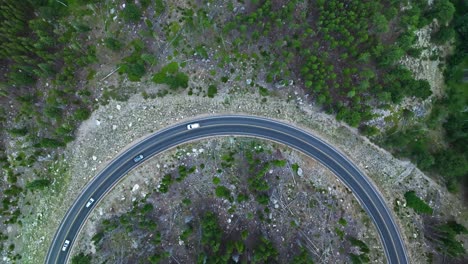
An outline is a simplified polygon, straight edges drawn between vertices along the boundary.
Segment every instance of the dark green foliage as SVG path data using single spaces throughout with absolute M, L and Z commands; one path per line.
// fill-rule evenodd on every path
M 72 264 L 91 264 L 92 258 L 92 256 L 90 255 L 86 255 L 82 252 L 80 252 L 80 253 L 74 256 L 73 257 L 71 261 Z
M 398 61 L 405 53 L 404 50 L 397 46 L 392 46 L 388 48 L 387 48 L 379 59 L 379 64 L 382 66 L 387 67 L 392 65 Z
M 166 174 L 162 179 L 162 180 L 158 189 L 159 192 L 163 193 L 167 193 L 169 189 L 173 182 L 172 177 L 170 174 Z
M 148 261 L 153 264 L 155 264 L 159 263 L 164 260 L 170 257 L 170 253 L 168 252 L 164 252 L 162 253 L 158 253 L 153 255 L 148 258 Z
M 113 51 L 117 51 L 121 50 L 122 46 L 123 46 L 121 42 L 118 40 L 114 38 L 110 37 L 104 39 L 104 43 L 106 47 Z
M 75 120 L 82 121 L 86 120 L 90 117 L 91 113 L 87 108 L 81 108 L 76 110 L 73 116 Z
M 189 87 L 188 86 L 188 77 L 185 73 L 179 72 L 178 62 L 172 62 L 167 65 L 161 69 L 161 71 L 155 74 L 152 79 L 154 83 L 161 84 L 167 84 L 170 88 L 174 90 L 180 87 L 185 88 Z
M 13 128 L 8 130 L 9 133 L 13 136 L 24 136 L 28 133 L 28 129 L 25 127 L 21 127 L 23 128 Z
M 277 260 L 279 254 L 275 247 L 273 245 L 267 238 L 263 237 L 261 237 L 259 242 L 256 247 L 253 251 L 253 261 L 255 262 L 262 261 L 266 263 Z
M 118 69 L 119 74 L 127 74 L 130 81 L 135 82 L 139 81 L 145 75 L 146 71 L 146 65 L 151 63 L 148 59 L 146 54 L 142 54 L 144 46 L 143 42 L 139 40 L 136 40 L 132 42 L 134 50 L 131 55 L 127 57 L 122 60 L 123 62 L 119 64 L 119 71 Z
M 377 33 L 384 33 L 388 32 L 389 28 L 388 22 L 385 16 L 381 14 L 377 13 L 374 17 L 373 19 L 374 31 Z
M 182 165 L 178 167 L 178 171 L 179 175 L 178 176 L 175 180 L 178 182 L 180 182 L 184 180 L 189 174 L 193 173 L 196 169 L 196 167 L 194 166 L 187 170 L 187 167 Z
M 41 138 L 38 144 L 38 147 L 49 148 L 54 148 L 63 147 L 66 145 L 63 142 L 56 139 L 50 138 Z
M 337 120 L 342 120 L 346 122 L 350 125 L 356 127 L 360 124 L 361 120 L 361 116 L 359 112 L 357 112 L 353 111 L 348 108 L 342 107 L 337 114 L 336 117 Z
M 91 240 L 93 241 L 95 245 L 99 244 L 99 242 L 103 239 L 104 235 L 104 232 L 99 232 L 97 233 L 93 236 Z
M 193 228 L 192 226 L 188 226 L 187 229 L 184 230 L 180 236 L 180 239 L 183 241 L 187 241 L 188 237 L 193 233 Z
M 287 163 L 287 161 L 285 160 L 272 160 L 271 162 L 273 166 L 280 167 L 284 167 Z
M 263 87 L 259 87 L 259 92 L 261 96 L 268 96 L 269 94 L 268 89 L 267 89 Z
M 295 163 L 291 165 L 291 167 L 294 173 L 297 174 L 298 174 L 299 166 L 297 163 Z
M 145 215 L 151 212 L 153 209 L 154 208 L 152 204 L 150 203 L 145 203 L 145 204 L 142 208 L 141 206 L 140 212 L 144 215 Z
M 426 238 L 434 244 L 438 252 L 442 255 L 448 256 L 453 258 L 457 258 L 466 254 L 463 244 L 456 239 L 456 236 L 460 234 L 467 234 L 468 230 L 463 226 L 454 221 L 449 221 L 445 223 L 432 223 L 426 224 L 425 229 L 426 227 L 425 234 Z
M 442 26 L 437 32 L 433 33 L 431 37 L 431 41 L 437 44 L 441 45 L 454 39 L 455 35 L 455 30 L 451 27 Z
M 126 6 L 122 11 L 122 16 L 125 22 L 130 23 L 134 23 L 139 21 L 142 15 L 142 13 L 140 9 L 136 4 L 127 2 L 126 5 Z
M 202 234 L 201 242 L 205 249 L 207 251 L 212 254 L 216 254 L 219 250 L 221 245 L 221 239 L 223 235 L 222 229 L 218 226 L 218 220 L 216 216 L 213 212 L 207 212 L 202 218 L 201 222 Z
M 338 222 L 340 225 L 345 226 L 347 225 L 347 221 L 343 218 L 340 218 Z
M 291 263 L 298 264 L 313 264 L 314 262 L 311 256 L 307 250 L 305 248 L 301 247 L 300 250 L 299 254 L 298 254 L 293 258 Z
M 431 214 L 433 213 L 433 209 L 422 200 L 416 195 L 415 191 L 410 191 L 406 192 L 404 196 L 405 196 L 407 206 L 414 209 L 417 213 L 424 214 Z
M 447 187 L 449 191 L 454 192 L 458 191 L 458 183 L 462 181 L 464 176 L 466 178 L 468 171 L 468 163 L 466 155 L 461 154 L 453 149 L 444 149 L 435 154 L 435 161 L 433 167 L 436 171 L 443 175 L 446 181 Z
M 237 202 L 240 203 L 245 202 L 243 201 L 248 201 L 249 198 L 248 195 L 243 194 L 239 194 L 237 197 Z
M 157 16 L 161 15 L 165 10 L 165 8 L 166 8 L 164 3 L 163 0 L 155 0 L 155 4 L 154 7 L 156 15 Z
M 26 184 L 26 188 L 32 190 L 41 190 L 51 185 L 51 181 L 47 179 L 38 179 L 31 182 L 29 182 Z
M 216 86 L 212 84 L 213 85 L 209 85 L 207 95 L 210 98 L 215 98 L 213 97 L 217 94 L 217 90 L 218 91 Z
M 213 177 L 213 184 L 218 185 L 220 182 L 220 178 L 218 177 Z
M 354 237 L 348 237 L 348 239 L 353 247 L 354 246 L 355 246 L 359 248 L 360 254 L 355 254 L 351 253 L 350 256 L 351 260 L 353 264 L 362 263 L 369 263 L 370 260 L 368 256 L 369 250 L 368 246 L 362 241 Z
M 452 18 L 455 12 L 455 8 L 452 3 L 448 0 L 436 0 L 438 1 L 434 1 L 434 3 L 429 13 L 431 17 L 438 19 L 439 23 L 443 25 L 449 22 Z
M 56 106 L 48 105 L 47 105 L 44 110 L 44 114 L 48 117 L 53 119 L 57 119 L 61 117 L 62 115 L 62 108 Z
M 352 253 L 350 254 L 351 262 L 354 264 L 356 264 L 369 263 L 370 261 L 369 257 L 365 254 L 363 254 L 357 255 Z
M 217 197 L 224 198 L 231 201 L 233 200 L 233 198 L 230 191 L 227 187 L 223 186 L 217 186 L 215 190 L 215 193 Z
M 374 136 L 378 134 L 379 133 L 379 129 L 377 127 L 366 125 L 361 125 L 359 129 L 361 133 L 367 136 Z

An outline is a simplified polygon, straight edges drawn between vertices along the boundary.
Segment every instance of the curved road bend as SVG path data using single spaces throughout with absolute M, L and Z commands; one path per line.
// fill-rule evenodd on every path
M 408 260 L 406 249 L 398 228 L 389 209 L 377 189 L 370 183 L 365 175 L 348 159 L 336 149 L 307 132 L 287 124 L 273 120 L 252 116 L 230 115 L 222 115 L 196 119 L 169 127 L 153 134 L 124 152 L 107 165 L 84 189 L 68 210 L 55 235 L 46 257 L 45 264 L 66 263 L 71 247 L 94 205 L 104 197 L 122 177 L 142 162 L 134 163 L 133 158 L 140 153 L 144 155 L 143 161 L 159 153 L 183 143 L 190 141 L 208 137 L 232 135 L 257 137 L 282 143 L 316 159 L 333 172 L 353 193 L 374 222 L 380 236 L 388 262 L 406 264 Z M 187 130 L 186 125 L 190 123 L 199 123 L 201 127 L 191 130 Z M 92 196 L 96 200 L 88 209 L 85 205 Z M 67 250 L 61 251 L 65 240 L 69 240 L 70 244 Z

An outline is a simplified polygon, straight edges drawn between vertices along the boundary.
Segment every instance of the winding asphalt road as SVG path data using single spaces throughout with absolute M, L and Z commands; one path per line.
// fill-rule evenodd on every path
M 258 137 L 281 143 L 296 149 L 317 160 L 334 172 L 353 193 L 376 225 L 379 234 L 389 263 L 408 263 L 407 253 L 397 225 L 383 198 L 367 178 L 353 163 L 337 150 L 309 133 L 284 123 L 268 119 L 250 116 L 232 115 L 228 116 L 217 116 L 195 119 L 189 123 L 200 123 L 200 128 L 187 130 L 186 123 L 178 124 L 155 133 L 124 152 L 111 162 L 87 185 L 68 211 L 61 223 L 54 237 L 48 252 L 45 263 L 49 264 L 56 263 L 63 264 L 68 260 L 70 250 L 75 240 L 93 207 L 112 189 L 115 184 L 131 170 L 150 157 L 183 143 L 207 137 L 233 135 Z M 143 153 L 144 159 L 137 163 L 133 162 L 133 157 Z M 61 251 L 65 240 L 69 240 L 70 244 L 66 251 Z M 91 197 L 96 200 L 88 209 L 85 205 Z

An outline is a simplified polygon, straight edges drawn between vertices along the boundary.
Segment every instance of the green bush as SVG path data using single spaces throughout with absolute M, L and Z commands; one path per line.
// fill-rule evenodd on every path
M 121 50 L 122 46 L 123 46 L 121 42 L 118 40 L 114 38 L 110 37 L 104 39 L 104 43 L 106 47 L 113 51 L 117 51 Z
M 258 262 L 262 262 L 267 263 L 278 260 L 277 259 L 279 254 L 277 250 L 273 245 L 271 241 L 270 241 L 266 238 L 262 236 L 257 246 L 253 251 L 253 261 L 254 263 Z
M 438 1 L 434 1 L 434 3 L 429 13 L 432 19 L 433 18 L 439 19 L 438 20 L 441 25 L 447 24 L 446 23 L 450 22 L 455 12 L 455 8 L 453 4 L 448 0 L 436 0 Z
M 99 232 L 97 233 L 93 236 L 91 240 L 93 241 L 96 246 L 101 240 L 102 240 L 104 236 L 104 232 Z
M 210 98 L 215 98 L 213 97 L 217 94 L 217 90 L 218 91 L 216 86 L 212 84 L 213 85 L 209 85 L 207 95 Z
M 159 192 L 163 193 L 167 193 L 169 189 L 170 185 L 172 185 L 173 181 L 172 176 L 171 174 L 166 174 L 162 179 L 161 183 L 158 189 Z
M 431 225 L 425 227 L 426 230 L 425 235 L 428 239 L 430 241 L 434 244 L 436 249 L 440 254 L 454 258 L 458 258 L 466 254 L 463 244 L 456 239 L 457 235 L 463 234 L 467 234 L 468 230 L 462 225 L 454 221 L 449 221 L 445 223 L 438 223 Z
M 291 263 L 298 264 L 313 264 L 314 262 L 308 251 L 302 247 L 301 246 L 299 254 L 295 255 Z
M 215 193 L 217 197 L 224 198 L 230 200 L 234 199 L 232 198 L 230 190 L 227 187 L 223 186 L 217 186 L 215 190 Z
M 31 182 L 29 182 L 26 184 L 26 188 L 32 190 L 41 190 L 51 185 L 51 181 L 47 179 L 38 179 Z
M 451 27 L 442 26 L 438 31 L 431 35 L 431 41 L 436 44 L 441 45 L 446 43 L 454 39 L 455 35 L 455 30 Z
M 36 146 L 46 148 L 53 148 L 64 147 L 65 145 L 66 144 L 58 140 L 51 138 L 41 138 L 39 142 Z
M 407 206 L 414 209 L 417 213 L 424 214 L 431 214 L 433 213 L 433 209 L 422 200 L 416 195 L 415 191 L 409 191 L 405 193 L 404 198 L 405 196 Z
M 154 83 L 161 84 L 167 84 L 171 89 L 175 90 L 180 87 L 185 88 L 189 87 L 188 86 L 188 79 L 189 79 L 187 75 L 181 72 L 179 72 L 179 68 L 177 62 L 171 62 L 160 70 L 161 71 L 152 76 L 154 77 L 152 79 Z
M 369 247 L 362 241 L 354 237 L 349 237 L 348 240 L 350 241 L 351 245 L 358 247 L 361 252 L 366 254 L 370 252 Z
M 163 0 L 155 0 L 155 7 L 154 5 L 155 15 L 158 16 L 160 15 L 165 11 L 165 7 L 166 8 Z
M 220 182 L 220 178 L 218 177 L 213 177 L 213 181 L 212 179 L 213 184 L 218 185 Z
M 74 119 L 79 121 L 83 121 L 88 119 L 90 117 L 91 113 L 87 108 L 80 108 L 76 110 L 74 114 Z
M 122 16 L 125 22 L 130 23 L 139 21 L 142 15 L 142 13 L 138 6 L 136 4 L 127 2 L 126 5 L 126 6 L 122 11 Z
M 77 255 L 73 256 L 71 263 L 74 264 L 91 264 L 92 258 L 92 256 L 90 255 L 86 255 L 82 252 L 81 252 Z
M 215 254 L 219 251 L 221 244 L 221 239 L 223 235 L 222 229 L 220 227 L 218 223 L 218 219 L 213 212 L 208 212 L 202 217 L 201 224 L 202 234 L 201 241 L 202 245 L 206 247 L 210 251 Z
M 25 127 L 21 127 L 23 128 L 13 128 L 8 130 L 8 132 L 11 134 L 9 135 L 16 136 L 24 136 L 28 133 L 28 129 Z

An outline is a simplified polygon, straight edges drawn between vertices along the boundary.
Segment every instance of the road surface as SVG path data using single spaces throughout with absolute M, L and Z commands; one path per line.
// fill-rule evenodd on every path
M 397 225 L 394 220 L 392 214 L 377 189 L 370 183 L 365 175 L 348 159 L 336 149 L 307 132 L 287 124 L 273 120 L 251 116 L 233 115 L 222 115 L 196 119 L 189 122 L 178 124 L 155 133 L 125 151 L 107 165 L 83 190 L 66 214 L 59 227 L 54 237 L 46 258 L 46 264 L 65 263 L 68 259 L 70 250 L 90 212 L 97 203 L 112 189 L 115 184 L 131 170 L 152 156 L 183 143 L 208 137 L 233 135 L 242 136 L 253 136 L 281 143 L 298 150 L 320 162 L 334 173 L 353 193 L 375 224 L 381 239 L 387 259 L 389 263 L 408 263 L 407 253 Z M 200 123 L 200 128 L 188 130 L 186 125 L 192 123 Z M 136 163 L 132 159 L 142 153 L 145 159 Z M 69 240 L 70 244 L 66 250 L 61 251 L 65 240 Z M 89 207 L 85 206 L 91 197 L 96 201 Z

